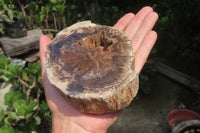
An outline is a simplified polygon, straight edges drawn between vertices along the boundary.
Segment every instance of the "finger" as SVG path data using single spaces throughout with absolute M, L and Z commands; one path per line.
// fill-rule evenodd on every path
M 42 71 L 43 74 L 45 69 L 44 68 L 46 56 L 47 49 L 47 45 L 51 42 L 51 40 L 48 36 L 44 35 L 43 34 L 40 38 L 40 56 Z
M 137 31 L 132 40 L 133 50 L 134 54 L 140 45 L 146 34 L 150 31 L 151 31 L 156 22 L 158 18 L 158 14 L 155 12 L 150 12 L 144 19 L 144 20 Z
M 137 50 L 135 54 L 135 69 L 139 74 L 141 70 L 146 61 L 147 57 L 149 56 L 150 52 L 154 45 L 156 41 L 157 37 L 157 33 L 154 31 L 150 31 L 145 37 L 142 43 L 138 49 Z
M 126 28 L 134 17 L 135 15 L 133 13 L 129 13 L 125 15 L 120 19 L 118 21 L 114 26 L 116 29 L 120 29 L 118 30 L 124 31 L 125 28 L 126 30 Z
M 140 26 L 144 19 L 147 15 L 148 14 L 154 10 L 152 8 L 147 6 L 147 7 L 142 8 L 135 16 L 131 22 L 130 22 L 129 26 L 125 29 L 125 33 L 132 39 L 135 34 Z

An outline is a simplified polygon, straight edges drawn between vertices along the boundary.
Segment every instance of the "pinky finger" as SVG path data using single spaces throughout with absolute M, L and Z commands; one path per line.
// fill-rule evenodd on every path
M 135 69 L 139 74 L 142 69 L 151 51 L 151 50 L 153 47 L 157 39 L 157 33 L 154 31 L 150 31 L 145 37 L 142 43 L 135 53 Z

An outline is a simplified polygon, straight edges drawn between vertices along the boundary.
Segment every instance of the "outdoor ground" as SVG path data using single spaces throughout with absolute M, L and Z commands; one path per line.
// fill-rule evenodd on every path
M 183 86 L 177 83 L 158 73 L 153 76 L 150 82 L 151 82 L 151 90 L 150 94 L 146 95 L 142 94 L 144 95 L 139 94 L 137 98 L 133 101 L 129 107 L 125 109 L 119 118 L 115 123 L 108 131 L 108 133 L 170 133 L 170 131 L 167 124 L 167 116 L 170 111 L 174 109 L 186 107 L 186 108 L 190 107 L 186 105 L 190 105 L 193 104 L 189 102 L 195 102 L 196 93 L 192 92 L 189 88 Z M 192 100 L 187 100 L 190 99 Z

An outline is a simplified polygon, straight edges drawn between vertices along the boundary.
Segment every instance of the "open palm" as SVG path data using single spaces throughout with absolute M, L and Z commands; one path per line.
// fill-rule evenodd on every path
M 105 132 L 116 120 L 120 114 L 120 111 L 118 112 L 100 115 L 96 115 L 86 114 L 81 113 L 69 104 L 57 91 L 55 87 L 51 85 L 46 75 L 45 68 L 44 63 L 45 65 L 46 53 L 46 47 L 51 41 L 47 36 L 43 35 L 40 40 L 40 54 L 42 69 L 42 78 L 43 84 L 45 91 L 46 98 L 48 105 L 52 112 L 52 130 L 54 133 L 59 132 L 59 133 L 66 132 L 74 133 L 79 132 L 83 133 L 84 132 Z M 152 8 L 148 7 L 144 7 L 136 15 L 129 13 L 122 17 L 114 26 L 116 28 L 122 31 L 128 35 L 132 41 L 133 50 L 135 57 L 135 68 L 138 73 L 140 72 L 157 38 L 156 32 L 151 30 L 158 18 L 157 13 L 153 12 Z

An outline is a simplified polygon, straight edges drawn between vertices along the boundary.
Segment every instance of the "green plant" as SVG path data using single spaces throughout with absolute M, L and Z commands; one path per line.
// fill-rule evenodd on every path
M 14 63 L 9 59 L 7 59 L 2 55 L 0 55 L 0 79 L 4 79 L 4 82 L 10 83 L 13 85 L 12 90 L 5 95 L 4 100 L 4 104 L 6 105 L 7 109 L 8 110 L 4 111 L 0 108 L 0 132 L 7 133 L 5 132 L 14 133 L 22 132 L 25 133 L 36 133 L 40 130 L 41 126 L 41 121 L 44 121 L 44 123 L 48 123 L 46 121 L 50 120 L 51 118 L 50 111 L 47 104 L 44 99 L 44 94 L 42 90 L 41 77 L 41 72 L 40 65 L 35 63 L 28 63 L 26 67 L 18 62 Z
M 109 2 L 101 2 L 97 0 L 96 1 L 86 0 L 88 1 L 77 0 L 73 1 L 59 0 L 41 1 L 43 0 L 18 0 L 14 1 L 10 0 L 0 0 L 0 11 L 5 13 L 7 15 L 12 18 L 14 17 L 19 18 L 19 16 L 23 17 L 23 22 L 27 29 L 41 28 L 45 33 L 56 33 L 68 26 L 79 21 L 90 20 L 94 22 L 103 24 L 108 25 L 113 25 L 119 17 L 120 16 L 122 16 L 123 12 L 119 10 L 120 9 L 116 6 L 112 5 L 113 6 L 108 6 Z M 4 27 L 0 25 L 0 30 Z
M 11 0 L 0 0 L 0 10 L 1 14 L 6 14 L 12 21 L 14 17 L 19 18 L 21 16 L 22 16 L 23 13 L 19 10 L 18 9 L 17 5 Z

